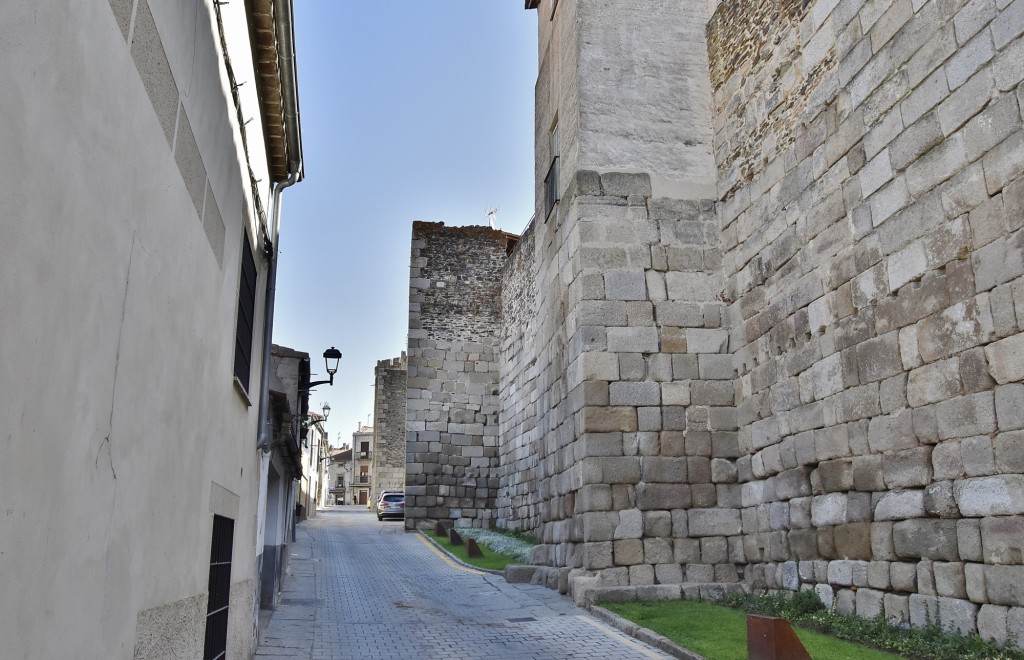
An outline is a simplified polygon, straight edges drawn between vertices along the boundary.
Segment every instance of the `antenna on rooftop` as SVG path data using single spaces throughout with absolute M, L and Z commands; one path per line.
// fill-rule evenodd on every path
M 490 228 L 496 229 L 496 216 L 500 210 L 500 206 L 488 209 L 485 212 L 487 216 Z

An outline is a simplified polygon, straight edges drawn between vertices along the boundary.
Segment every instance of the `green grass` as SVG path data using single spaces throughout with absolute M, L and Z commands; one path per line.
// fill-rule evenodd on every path
M 446 535 L 438 536 L 431 531 L 423 532 L 434 540 L 446 550 L 465 563 L 480 568 L 496 570 L 503 570 L 507 565 L 520 563 L 517 559 L 496 553 L 488 549 L 480 547 L 484 554 L 484 558 L 470 558 L 465 545 L 457 546 L 452 546 Z
M 700 601 L 679 600 L 675 601 L 613 603 L 600 603 L 601 606 L 627 619 L 652 630 L 711 660 L 743 660 L 747 659 L 746 613 L 736 610 Z M 901 657 L 811 631 L 794 628 L 812 658 L 836 660 L 881 660 Z

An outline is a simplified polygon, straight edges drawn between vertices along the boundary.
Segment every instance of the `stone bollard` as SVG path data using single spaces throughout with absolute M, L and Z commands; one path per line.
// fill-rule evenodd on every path
M 436 536 L 443 536 L 447 535 L 447 531 L 444 526 L 444 525 L 441 521 L 437 521 L 434 526 L 434 532 Z
M 448 533 L 450 544 L 453 546 L 463 545 L 464 543 L 462 538 L 453 527 Z
M 484 554 L 474 539 L 471 538 L 466 540 L 467 553 L 469 557 L 474 558 L 480 558 L 484 557 Z

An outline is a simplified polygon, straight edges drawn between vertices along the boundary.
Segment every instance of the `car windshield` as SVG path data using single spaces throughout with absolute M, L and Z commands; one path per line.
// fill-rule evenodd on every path
M 404 501 L 404 495 L 386 495 L 383 497 L 383 501 L 390 502 L 400 502 Z

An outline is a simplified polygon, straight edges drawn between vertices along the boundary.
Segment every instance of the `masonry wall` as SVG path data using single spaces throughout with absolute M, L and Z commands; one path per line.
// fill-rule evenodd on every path
M 499 312 L 501 303 L 500 272 L 506 260 L 510 235 L 484 227 L 445 227 L 443 223 L 416 222 L 413 226 L 411 262 L 406 429 L 407 436 L 406 499 L 406 526 L 409 530 L 440 519 L 461 526 L 491 526 L 495 517 L 498 486 L 498 380 Z
M 1001 640 L 1024 629 L 1022 548 L 1024 513 L 1022 442 L 1024 263 L 1024 134 L 1021 121 L 1024 2 L 888 2 L 731 2 L 720 5 L 708 28 L 727 292 L 737 380 L 741 457 L 733 463 L 741 492 L 742 534 L 727 539 L 742 542 L 747 582 L 754 587 L 813 588 L 841 611 L 923 623 L 928 615 L 948 626 Z
M 405 483 L 406 461 L 406 391 L 407 383 L 405 354 L 400 357 L 378 361 L 375 370 L 374 436 L 371 474 L 373 481 L 371 496 L 375 501 L 382 490 L 403 490 Z

